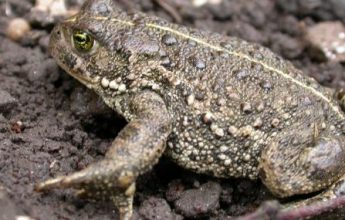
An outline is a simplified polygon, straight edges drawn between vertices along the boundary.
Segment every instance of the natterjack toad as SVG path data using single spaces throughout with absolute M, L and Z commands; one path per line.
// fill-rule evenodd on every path
M 270 191 L 279 197 L 286 197 L 329 189 L 313 199 L 336 197 L 339 184 L 344 178 L 345 155 L 344 116 L 330 90 L 324 88 L 266 48 L 234 38 L 192 29 L 171 24 L 159 18 L 149 17 L 141 13 L 125 14 L 110 0 L 87 0 L 79 13 L 56 26 L 51 35 L 50 50 L 52 55 L 63 69 L 102 97 L 106 104 L 125 117 L 128 123 L 118 135 L 103 160 L 91 165 L 85 169 L 70 175 L 52 179 L 38 185 L 36 189 L 40 191 L 55 188 L 75 188 L 86 194 L 98 197 L 110 197 L 119 211 L 122 220 L 131 217 L 136 177 L 152 168 L 164 153 L 181 166 L 196 172 L 221 177 L 246 177 L 252 179 L 260 178 Z

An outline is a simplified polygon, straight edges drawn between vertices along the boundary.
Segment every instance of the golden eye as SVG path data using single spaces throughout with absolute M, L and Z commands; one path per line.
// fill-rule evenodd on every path
M 83 31 L 77 30 L 76 29 L 73 33 L 72 38 L 73 44 L 76 50 L 83 53 L 90 52 L 94 45 L 94 38 L 89 34 Z

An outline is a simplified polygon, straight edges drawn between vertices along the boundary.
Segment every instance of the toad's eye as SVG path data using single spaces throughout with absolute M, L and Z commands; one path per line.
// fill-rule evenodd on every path
M 84 53 L 90 52 L 94 45 L 94 38 L 89 34 L 83 31 L 77 30 L 73 31 L 72 40 L 74 46 L 77 51 Z

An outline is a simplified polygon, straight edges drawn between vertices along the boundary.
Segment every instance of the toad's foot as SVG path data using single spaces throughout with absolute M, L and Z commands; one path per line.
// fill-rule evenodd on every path
M 67 176 L 64 176 L 51 179 L 37 185 L 35 189 L 37 191 L 44 191 L 56 188 L 73 188 L 78 189 L 78 192 L 82 192 L 83 196 L 101 199 L 111 199 L 119 211 L 121 219 L 129 219 L 132 212 L 132 203 L 135 190 L 135 179 L 136 177 L 132 171 L 130 166 L 109 160 L 104 160 L 91 165 L 85 169 Z
M 132 214 L 132 206 L 133 196 L 135 192 L 135 181 L 137 176 L 151 168 L 158 160 L 165 148 L 165 143 L 170 131 L 170 118 L 164 103 L 158 95 L 150 92 L 144 92 L 129 98 L 131 103 L 129 111 L 133 114 L 133 118 L 118 135 L 106 155 L 104 160 L 95 163 L 80 171 L 70 175 L 48 180 L 35 186 L 37 191 L 42 191 L 57 188 L 74 188 L 79 190 L 84 196 L 100 198 L 110 198 L 119 210 L 121 220 L 128 220 Z

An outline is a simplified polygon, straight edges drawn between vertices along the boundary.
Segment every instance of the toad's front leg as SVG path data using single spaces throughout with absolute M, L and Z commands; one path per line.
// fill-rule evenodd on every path
M 158 160 L 165 148 L 165 142 L 171 130 L 171 120 L 165 105 L 161 97 L 154 93 L 150 92 L 143 92 L 143 93 L 132 97 L 129 101 L 129 110 L 134 117 L 119 134 L 113 142 L 111 147 L 102 161 L 92 164 L 85 169 L 67 176 L 59 177 L 51 179 L 37 185 L 35 190 L 40 191 L 48 190 L 54 188 L 75 188 L 80 190 L 91 196 L 101 197 L 105 198 L 110 197 L 114 204 L 118 208 L 120 215 L 120 219 L 129 219 L 132 214 L 132 203 L 135 190 L 135 181 L 137 176 L 150 169 Z

